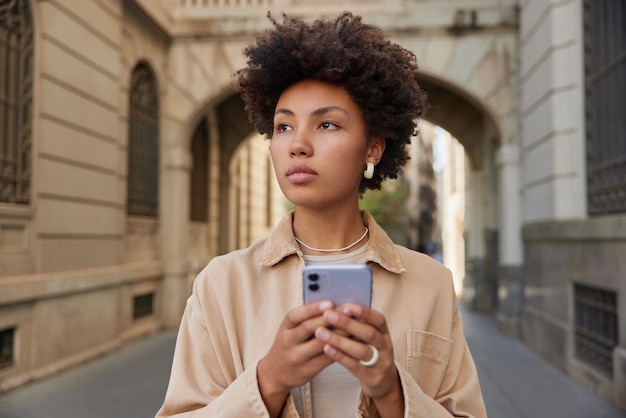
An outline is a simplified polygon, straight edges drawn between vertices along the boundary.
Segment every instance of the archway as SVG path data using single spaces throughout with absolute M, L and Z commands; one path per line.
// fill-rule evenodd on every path
M 498 171 L 496 165 L 496 154 L 500 136 L 495 119 L 479 99 L 450 82 L 420 72 L 416 78 L 429 97 L 430 107 L 425 119 L 445 129 L 463 145 L 470 163 L 467 168 L 467 202 L 464 231 L 466 263 L 464 282 L 464 292 L 474 308 L 490 312 L 497 307 L 498 271 Z M 222 92 L 221 96 L 206 104 L 198 114 L 206 115 L 209 125 L 211 146 L 218 154 L 209 164 L 218 166 L 219 170 L 211 170 L 212 179 L 208 182 L 217 186 L 209 197 L 218 214 L 209 221 L 208 229 L 214 240 L 209 257 L 227 252 L 235 248 L 249 244 L 253 235 L 250 231 L 243 234 L 236 232 L 242 205 L 255 206 L 250 201 L 250 185 L 237 176 L 246 175 L 249 179 L 258 168 L 239 165 L 240 171 L 233 171 L 232 162 L 234 154 L 255 132 L 249 122 L 241 98 L 233 92 Z M 238 187 L 246 183 L 245 189 L 240 190 L 247 195 L 233 198 L 234 184 Z M 252 148 L 246 151 L 251 165 L 258 152 Z M 259 160 L 262 167 L 267 167 L 266 160 Z M 267 172 L 267 168 L 261 168 L 261 172 Z
M 465 269 L 463 281 L 463 289 L 464 297 L 473 308 L 484 311 L 491 311 L 497 309 L 499 268 L 498 247 L 499 236 L 498 232 L 499 218 L 498 208 L 499 192 L 498 171 L 496 161 L 500 138 L 498 124 L 486 106 L 482 105 L 481 101 L 470 93 L 451 83 L 426 74 L 419 73 L 417 78 L 420 85 L 428 95 L 430 105 L 424 119 L 444 129 L 462 145 L 468 158 L 469 164 L 465 169 L 465 192 L 464 239 Z

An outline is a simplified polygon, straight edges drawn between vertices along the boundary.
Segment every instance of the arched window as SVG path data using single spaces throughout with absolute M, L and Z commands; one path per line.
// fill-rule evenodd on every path
M 33 44 L 32 23 L 28 0 L 16 0 L 10 1 L 0 0 L 0 202 L 26 204 L 30 203 L 32 122 Z
M 191 199 L 190 210 L 190 220 L 195 221 L 207 222 L 208 218 L 208 190 L 209 186 L 208 179 L 208 126 L 207 119 L 203 118 L 195 132 L 192 138 L 191 148 L 193 163 L 190 179 L 191 180 L 190 195 Z
M 159 128 L 158 98 L 155 80 L 151 69 L 144 63 L 139 63 L 133 71 L 130 88 L 128 155 L 128 181 L 127 214 L 132 215 L 158 217 L 159 154 Z

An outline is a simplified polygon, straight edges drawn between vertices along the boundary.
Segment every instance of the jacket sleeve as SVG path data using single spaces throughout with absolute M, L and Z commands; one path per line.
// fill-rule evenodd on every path
M 211 339 L 211 332 L 198 313 L 194 311 L 192 295 L 183 315 L 177 339 L 170 379 L 164 402 L 156 417 L 264 417 L 269 417 L 268 413 L 259 391 L 256 373 L 258 361 L 235 377 L 234 367 L 229 365 L 232 359 L 220 359 Z

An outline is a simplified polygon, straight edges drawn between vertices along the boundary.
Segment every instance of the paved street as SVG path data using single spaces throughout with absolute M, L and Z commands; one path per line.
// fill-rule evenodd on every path
M 146 418 L 153 417 L 161 402 L 166 388 L 175 336 L 173 332 L 157 334 L 137 342 L 99 360 L 16 390 L 0 396 L 0 418 Z M 531 351 L 517 339 L 504 336 L 497 332 L 494 320 L 490 317 L 464 310 L 465 329 L 470 346 L 477 364 L 490 418 L 626 418 L 626 414 L 622 414 L 610 405 L 567 377 L 560 371 Z

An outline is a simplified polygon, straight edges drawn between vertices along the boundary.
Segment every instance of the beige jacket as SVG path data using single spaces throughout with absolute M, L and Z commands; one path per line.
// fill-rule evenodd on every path
M 204 417 L 249 418 L 269 416 L 259 392 L 256 372 L 258 361 L 266 354 L 287 311 L 301 304 L 303 291 L 301 280 L 304 258 L 294 238 L 291 214 L 281 221 L 269 238 L 256 242 L 249 247 L 213 259 L 196 279 L 180 325 L 170 380 L 164 403 L 156 417 Z M 374 272 L 372 307 L 384 314 L 393 340 L 395 358 L 405 398 L 405 417 L 487 417 L 474 363 L 465 340 L 450 272 L 430 257 L 395 245 L 369 214 L 364 212 L 364 221 L 371 231 L 366 260 Z M 361 394 L 355 417 L 379 417 L 372 401 Z M 302 388 L 304 418 L 312 418 L 309 384 Z M 280 417 L 299 418 L 290 395 Z

